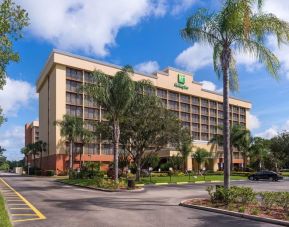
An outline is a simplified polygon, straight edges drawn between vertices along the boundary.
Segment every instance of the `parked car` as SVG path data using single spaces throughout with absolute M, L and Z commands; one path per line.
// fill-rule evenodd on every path
M 255 173 L 248 176 L 248 179 L 251 180 L 263 180 L 276 181 L 284 179 L 282 178 L 284 177 L 280 175 L 275 172 L 271 171 L 261 171 L 256 173 Z

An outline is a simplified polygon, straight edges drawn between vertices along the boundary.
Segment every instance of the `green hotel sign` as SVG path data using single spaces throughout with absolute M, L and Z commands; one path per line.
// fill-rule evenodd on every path
M 188 88 L 189 87 L 185 86 L 185 79 L 186 79 L 184 75 L 178 74 L 178 82 L 174 84 L 174 86 L 185 90 L 188 90 Z

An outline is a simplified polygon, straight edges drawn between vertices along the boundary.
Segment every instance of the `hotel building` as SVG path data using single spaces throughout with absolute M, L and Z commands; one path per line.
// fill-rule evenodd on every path
M 47 142 L 48 146 L 48 151 L 44 154 L 43 163 L 45 169 L 50 169 L 58 171 L 63 171 L 68 165 L 68 159 L 66 142 L 60 135 L 60 128 L 54 125 L 55 120 L 62 120 L 64 114 L 81 117 L 85 121 L 89 120 L 102 121 L 105 110 L 91 101 L 84 95 L 77 92 L 79 87 L 83 84 L 90 82 L 90 74 L 95 70 L 100 70 L 104 73 L 112 76 L 122 68 L 119 66 L 72 54 L 56 50 L 54 50 L 49 57 L 37 81 L 37 91 L 39 94 L 39 121 L 40 127 L 39 134 L 40 140 Z M 147 75 L 136 71 L 131 78 L 136 81 L 146 79 L 151 81 L 157 87 L 157 94 L 162 100 L 166 107 L 176 115 L 182 122 L 183 126 L 188 127 L 194 139 L 194 149 L 201 147 L 211 151 L 211 145 L 207 143 L 214 135 L 223 133 L 215 126 L 221 126 L 223 123 L 223 98 L 221 94 L 203 89 L 201 84 L 195 81 L 190 73 L 169 67 L 162 71 L 158 71 L 151 75 Z M 111 144 L 104 141 L 90 144 L 84 147 L 83 154 L 83 161 L 100 161 L 107 164 L 113 160 L 113 153 Z M 238 124 L 248 126 L 248 116 L 251 106 L 250 102 L 231 97 L 229 102 L 230 104 L 230 120 L 231 124 Z M 223 157 L 222 147 L 216 147 L 213 151 L 213 158 L 209 160 L 208 168 L 216 170 L 222 167 Z M 163 149 L 158 156 L 165 158 L 178 153 L 173 149 Z M 243 161 L 240 152 L 235 151 L 233 158 L 234 165 L 242 165 Z M 195 169 L 196 165 L 190 155 L 187 161 L 187 169 Z M 74 147 L 76 154 L 82 149 L 82 145 L 77 143 Z M 75 167 L 79 167 L 79 154 L 75 158 Z

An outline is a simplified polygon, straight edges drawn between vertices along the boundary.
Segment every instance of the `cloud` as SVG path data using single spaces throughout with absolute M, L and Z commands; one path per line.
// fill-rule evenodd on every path
M 189 47 L 179 54 L 175 60 L 175 63 L 179 66 L 183 68 L 188 71 L 195 71 L 202 68 L 212 64 L 212 49 L 209 45 L 198 43 L 194 43 L 193 46 Z
M 5 148 L 6 149 L 5 156 L 7 156 L 8 159 L 13 160 L 17 160 L 21 159 L 23 155 L 20 154 L 20 150 L 24 145 L 24 126 L 16 126 L 14 125 L 7 130 L 3 132 L 1 132 L 0 142 L 1 146 Z
M 253 115 L 254 114 L 249 113 L 248 118 L 249 116 L 249 123 L 248 128 L 251 130 L 258 129 L 260 126 L 260 121 L 257 116 Z
M 58 48 L 69 50 L 79 50 L 89 54 L 93 54 L 102 57 L 108 55 L 111 47 L 116 46 L 116 38 L 118 33 L 122 28 L 135 26 L 145 19 L 151 17 L 158 17 L 163 16 L 169 12 L 179 13 L 192 5 L 196 1 L 192 0 L 175 0 L 172 2 L 168 0 L 102 0 L 93 1 L 89 0 L 67 0 L 63 1 L 49 0 L 16 0 L 20 5 L 28 11 L 31 23 L 28 29 L 34 36 L 47 41 L 51 43 Z
M 152 73 L 157 71 L 159 70 L 159 66 L 158 62 L 154 61 L 146 61 L 148 62 L 144 62 L 139 64 L 135 66 L 135 69 L 140 72 L 147 74 L 152 74 Z
M 3 89 L 4 90 L 0 90 L 0 104 L 3 109 L 4 114 L 7 116 L 17 116 L 17 114 L 20 108 L 28 106 L 32 100 L 36 100 L 38 96 L 37 96 L 35 87 L 30 84 L 27 82 L 19 80 L 15 80 L 8 77 L 7 82 Z
M 289 131 L 289 120 L 286 121 L 286 122 L 278 127 L 277 126 L 273 126 L 260 133 L 256 134 L 256 136 L 262 137 L 268 139 L 270 139 L 278 135 L 278 133 L 286 131 Z
M 216 85 L 217 84 L 212 83 L 214 82 L 208 81 L 201 81 L 200 83 L 202 84 L 202 88 L 207 90 L 216 92 L 221 93 L 222 93 L 223 89 L 221 88 L 218 89 Z

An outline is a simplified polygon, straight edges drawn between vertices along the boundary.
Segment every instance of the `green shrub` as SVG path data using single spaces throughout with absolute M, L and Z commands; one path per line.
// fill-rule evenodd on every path
M 54 176 L 55 175 L 55 171 L 53 170 L 47 170 L 45 174 L 47 176 Z
M 35 172 L 34 170 L 35 175 L 40 176 L 42 175 L 42 170 L 36 169 L 35 168 Z
M 174 171 L 173 174 L 173 176 L 185 176 L 185 174 L 181 171 Z
M 238 212 L 243 213 L 245 212 L 245 207 L 241 206 L 240 208 L 239 206 Z
M 168 172 L 152 172 L 151 175 L 153 177 L 167 177 L 168 176 Z
M 278 206 L 282 207 L 284 211 L 288 214 L 289 212 L 289 192 L 276 192 L 277 196 L 277 200 L 276 202 Z
M 255 208 L 253 208 L 251 212 L 252 215 L 258 215 L 260 213 L 259 209 Z
M 261 205 L 266 209 L 270 209 L 275 205 L 277 200 L 277 196 L 276 192 L 263 192 L 259 193 L 261 200 Z

